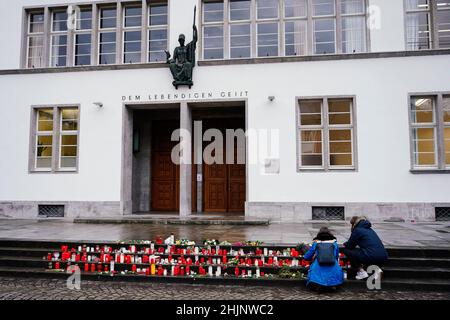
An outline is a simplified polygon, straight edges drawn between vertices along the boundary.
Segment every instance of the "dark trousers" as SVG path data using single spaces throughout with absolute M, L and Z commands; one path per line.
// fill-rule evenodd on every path
M 351 249 L 347 249 L 345 247 L 343 251 L 345 255 L 349 260 L 351 264 L 352 268 L 356 269 L 361 267 L 363 266 L 376 265 L 381 268 L 384 264 L 386 261 L 386 259 L 382 259 L 372 258 L 367 257 L 360 248 Z

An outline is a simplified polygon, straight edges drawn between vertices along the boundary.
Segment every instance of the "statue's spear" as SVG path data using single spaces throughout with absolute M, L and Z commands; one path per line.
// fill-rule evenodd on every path
M 193 26 L 197 25 L 196 24 L 196 6 L 195 4 L 194 11 L 194 15 Z

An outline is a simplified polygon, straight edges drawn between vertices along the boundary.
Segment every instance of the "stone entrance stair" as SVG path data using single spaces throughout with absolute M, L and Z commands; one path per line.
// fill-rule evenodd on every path
M 382 289 L 413 290 L 450 291 L 450 249 L 398 248 L 388 248 L 390 259 L 383 269 L 384 271 L 382 285 Z M 75 247 L 83 244 L 120 246 L 116 243 L 71 242 L 45 241 L 22 241 L 0 240 L 0 276 L 67 278 L 67 272 L 48 272 L 49 262 L 45 258 L 49 252 L 58 251 L 62 244 Z M 304 285 L 304 280 L 275 278 L 271 279 L 208 277 L 199 278 L 179 277 L 161 277 L 134 275 L 117 275 L 113 276 L 82 271 L 82 279 L 100 280 L 155 281 L 214 284 L 257 285 L 286 285 L 295 286 Z M 350 271 L 345 285 L 361 289 L 365 288 L 365 281 L 356 281 Z M 269 268 L 261 267 L 261 271 L 276 273 L 276 268 Z M 277 246 L 270 246 L 283 248 L 295 246 L 291 245 Z M 298 267 L 299 271 L 307 272 L 303 267 Z

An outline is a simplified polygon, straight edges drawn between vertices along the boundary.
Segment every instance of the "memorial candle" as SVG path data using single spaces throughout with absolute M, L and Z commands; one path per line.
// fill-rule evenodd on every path
M 186 266 L 186 275 L 190 275 L 190 266 L 188 266 L 190 265 Z
M 111 260 L 110 263 L 110 271 L 113 272 L 114 272 L 115 268 L 115 264 L 114 260 Z
M 48 253 L 47 258 L 48 261 L 51 261 L 52 259 L 52 254 L 50 253 Z
M 156 271 L 156 267 L 154 263 L 152 263 L 151 266 L 151 275 L 155 275 Z
M 235 269 L 235 276 L 238 277 L 239 275 L 239 269 L 237 266 Z
M 91 272 L 95 272 L 95 265 L 93 262 L 91 265 Z
M 84 271 L 87 272 L 89 271 L 89 264 L 87 263 L 85 263 L 84 267 Z

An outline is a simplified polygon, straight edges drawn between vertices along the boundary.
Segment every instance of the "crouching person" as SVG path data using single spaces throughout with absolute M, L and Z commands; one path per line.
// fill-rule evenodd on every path
M 350 238 L 344 245 L 344 253 L 350 261 L 352 268 L 357 270 L 356 279 L 361 280 L 368 277 L 368 273 L 364 270 L 364 266 L 368 267 L 368 266 L 373 265 L 377 266 L 376 271 L 375 278 L 381 275 L 382 271 L 381 268 L 388 259 L 388 254 L 382 242 L 376 233 L 371 227 L 371 223 L 363 216 L 355 216 L 350 220 L 352 230 Z
M 335 236 L 324 226 L 313 240 L 313 244 L 310 249 L 303 258 L 307 261 L 313 261 L 308 272 L 307 283 L 307 287 L 315 288 L 319 290 L 323 288 L 330 288 L 334 290 L 345 281 L 343 271 L 338 262 L 339 258 L 339 249 Z

